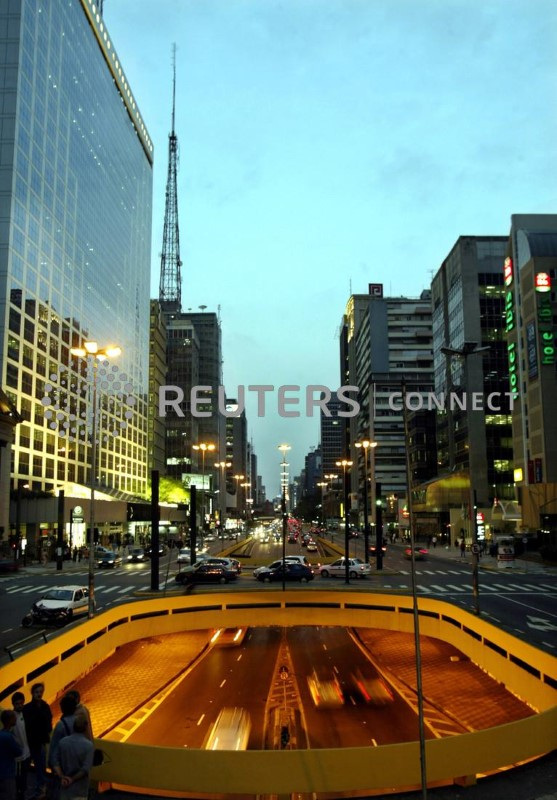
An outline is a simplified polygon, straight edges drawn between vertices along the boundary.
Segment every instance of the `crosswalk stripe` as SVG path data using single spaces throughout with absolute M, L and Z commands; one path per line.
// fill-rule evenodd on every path
M 462 570 L 447 570 L 447 572 L 451 574 L 458 575 L 464 574 Z
M 539 585 L 524 584 L 523 587 L 529 590 L 531 589 L 535 591 L 538 591 L 540 587 L 539 586 Z
M 119 590 L 118 593 L 121 594 L 128 592 L 129 592 L 130 588 L 131 587 L 124 587 L 124 588 Z
M 481 586 L 481 590 L 492 591 L 496 592 L 498 591 L 495 587 L 484 582 L 482 582 Z
M 501 590 L 506 591 L 508 587 L 508 585 L 504 585 L 496 583 L 494 583 L 493 586 L 494 586 Z
M 436 575 L 437 574 L 444 574 L 444 573 L 440 571 L 422 570 L 422 574 Z
M 457 591 L 461 591 L 463 592 L 467 590 L 462 586 L 459 586 L 455 585 L 447 584 L 448 587 Z
M 30 585 L 25 585 L 23 586 L 13 586 L 6 589 L 7 594 L 8 593 L 13 593 L 20 592 L 32 586 Z
M 46 585 L 38 587 L 34 586 L 30 587 L 32 588 L 22 589 L 20 591 L 20 593 L 25 594 L 40 591 L 47 588 Z
M 103 592 L 104 594 L 112 592 L 120 588 L 117 584 L 116 586 L 108 587 L 99 587 L 97 588 L 97 592 Z
M 540 584 L 540 586 L 545 588 L 551 591 L 557 591 L 557 585 Z
M 527 587 L 524 585 L 522 585 L 509 583 L 508 586 L 509 588 L 517 590 L 522 590 Z M 536 589 L 537 591 L 537 586 Z
M 434 585 L 432 584 L 430 588 L 435 590 L 439 592 L 446 592 L 446 588 L 438 585 Z

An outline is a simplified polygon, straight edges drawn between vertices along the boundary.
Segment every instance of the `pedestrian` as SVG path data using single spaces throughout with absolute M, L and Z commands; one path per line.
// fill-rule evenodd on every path
M 74 563 L 77 562 L 78 551 L 76 546 L 74 546 L 72 555 L 72 559 Z
M 73 695 L 67 694 L 60 699 L 60 709 L 62 713 L 61 717 L 54 727 L 50 741 L 48 757 L 48 765 L 52 770 L 60 741 L 65 737 L 71 735 L 73 731 L 77 705 L 77 701 Z
M 431 540 L 434 550 L 436 547 L 437 541 L 437 537 L 434 535 L 433 535 Z
M 88 728 L 85 735 L 92 741 L 93 739 L 93 732 L 91 718 L 89 710 L 81 701 L 79 690 L 73 689 L 66 691 L 66 695 L 75 698 L 76 704 L 75 715 L 83 715 L 87 720 L 88 724 Z
M 16 796 L 17 800 L 24 800 L 26 792 L 28 774 L 30 763 L 30 752 L 28 743 L 25 723 L 23 713 L 23 708 L 25 704 L 25 698 L 23 693 L 18 691 L 12 695 L 11 700 L 14 712 L 16 716 L 16 722 L 13 732 L 15 738 L 22 750 L 22 754 L 16 760 Z
M 1 712 L 0 719 L 2 726 L 2 730 L 0 730 L 0 797 L 3 800 L 16 800 L 16 759 L 22 756 L 22 748 L 17 742 L 13 732 L 16 722 L 16 715 L 14 711 L 8 709 Z
M 92 742 L 87 738 L 85 732 L 89 723 L 83 715 L 76 715 L 74 722 L 74 732 L 61 740 L 58 747 L 53 768 L 61 783 L 60 800 L 86 800 L 89 792 L 90 773 L 93 763 L 94 746 Z
M 23 708 L 23 714 L 25 722 L 27 737 L 30 753 L 30 757 L 35 769 L 35 785 L 33 797 L 36 800 L 45 796 L 46 780 L 46 746 L 49 742 L 52 729 L 52 713 L 48 704 L 43 700 L 44 690 L 44 683 L 36 683 L 31 688 L 31 700 Z
M 460 544 L 460 553 L 461 557 L 465 557 L 466 548 L 466 544 L 464 539 L 461 539 Z
M 83 549 L 81 546 L 78 550 L 78 553 L 77 558 L 78 562 L 81 562 L 83 555 Z

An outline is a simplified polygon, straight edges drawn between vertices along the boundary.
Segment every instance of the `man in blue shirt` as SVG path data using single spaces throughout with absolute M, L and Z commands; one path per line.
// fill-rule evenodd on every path
M 4 710 L 0 715 L 0 719 L 2 726 L 2 730 L 0 730 L 0 796 L 6 800 L 16 800 L 16 759 L 22 755 L 22 749 L 16 740 L 13 734 L 13 729 L 16 724 L 16 713 L 12 710 Z
M 72 734 L 60 740 L 53 762 L 54 771 L 61 781 L 60 800 L 86 800 L 88 796 L 90 779 L 89 775 L 93 764 L 94 745 L 87 737 L 88 721 L 83 715 L 76 715 Z

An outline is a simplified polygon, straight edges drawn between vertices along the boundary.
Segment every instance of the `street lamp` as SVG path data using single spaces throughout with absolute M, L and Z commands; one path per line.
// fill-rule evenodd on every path
M 349 571 L 350 573 L 349 564 L 349 511 L 348 504 L 349 500 L 348 493 L 348 487 L 346 475 L 346 471 L 347 467 L 352 467 L 353 462 L 350 460 L 344 459 L 335 463 L 337 467 L 342 467 L 343 471 L 344 493 L 345 529 L 345 583 L 349 585 Z
M 322 498 L 322 505 L 321 503 L 322 512 L 321 514 L 323 530 L 325 531 L 326 526 L 325 521 L 325 509 L 324 504 L 325 490 L 328 485 L 326 481 L 322 481 L 317 483 L 316 485 L 321 488 Z
M 88 618 L 93 618 L 95 612 L 94 585 L 94 549 L 95 545 L 94 538 L 94 524 L 95 520 L 94 507 L 97 458 L 97 374 L 98 362 L 119 356 L 122 352 L 120 347 L 115 345 L 99 348 L 96 341 L 85 341 L 81 347 L 72 347 L 69 353 L 79 358 L 86 358 L 91 366 L 91 372 L 88 368 L 88 378 L 90 382 L 91 422 L 91 458 L 89 538 L 88 545 L 89 549 L 88 602 Z
M 277 447 L 282 452 L 281 473 L 281 499 L 282 521 L 282 588 L 285 592 L 285 574 L 286 552 L 286 532 L 287 524 L 286 501 L 287 474 L 286 469 L 288 465 L 286 461 L 286 453 L 291 449 L 290 445 L 283 443 Z
M 474 612 L 478 615 L 480 614 L 479 599 L 479 548 L 477 539 L 476 506 L 472 472 L 472 434 L 471 417 L 468 415 L 468 451 L 470 498 L 470 530 L 472 542 L 473 568 L 473 584 Z M 441 347 L 441 352 L 447 357 L 456 356 L 462 358 L 464 362 L 464 378 L 466 391 L 470 393 L 470 379 L 468 367 L 468 356 L 480 354 L 490 349 L 488 346 L 478 347 L 478 342 L 465 341 L 462 348 Z
M 202 537 L 205 527 L 205 456 L 206 452 L 213 452 L 216 448 L 214 444 L 202 442 L 192 446 L 194 450 L 201 451 L 202 455 L 202 489 L 201 512 L 201 523 Z
M 246 482 L 241 484 L 241 486 L 244 490 L 244 514 L 246 522 L 246 536 L 247 534 L 247 518 L 248 520 L 247 509 L 248 502 L 247 495 L 247 490 L 251 488 L 251 484 L 250 482 Z
M 224 537 L 224 532 L 226 509 L 226 485 L 225 470 L 232 467 L 232 462 L 226 461 L 220 461 L 215 463 L 215 467 L 219 469 L 219 481 L 220 503 L 220 525 L 221 537 Z
M 323 476 L 326 481 L 331 482 L 336 481 L 339 475 L 333 474 L 327 474 Z M 333 488 L 333 494 L 334 498 L 333 505 L 334 514 L 337 514 L 336 501 L 337 499 L 336 492 Z M 333 532 L 333 528 L 331 528 L 331 541 L 333 541 L 334 534 Z
M 236 474 L 232 476 L 236 482 L 236 490 L 235 494 L 236 500 L 237 525 L 237 538 L 240 531 L 240 526 L 239 528 L 240 518 L 240 506 L 239 489 L 240 481 L 244 480 L 245 476 L 242 474 Z
M 368 563 L 369 551 L 369 528 L 368 505 L 368 449 L 377 447 L 377 443 L 366 439 L 355 443 L 355 448 L 363 448 L 364 460 L 364 540 L 365 562 Z

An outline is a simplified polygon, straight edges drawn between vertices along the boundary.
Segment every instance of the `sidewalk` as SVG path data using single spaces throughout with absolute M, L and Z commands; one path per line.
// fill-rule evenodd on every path
M 524 573 L 557 574 L 557 565 L 544 564 L 538 552 L 529 552 L 515 558 L 511 566 L 500 567 L 496 558 L 486 554 L 480 556 L 479 565 L 480 569 L 493 570 L 501 574 L 508 573 Z M 424 561 L 416 561 L 417 568 L 428 561 L 442 558 L 451 560 L 462 565 L 472 565 L 474 556 L 468 551 L 462 556 L 458 547 L 437 544 L 437 547 L 427 547 L 428 553 Z M 402 551 L 406 545 L 399 542 L 395 544 L 389 544 L 388 549 L 396 548 Z

